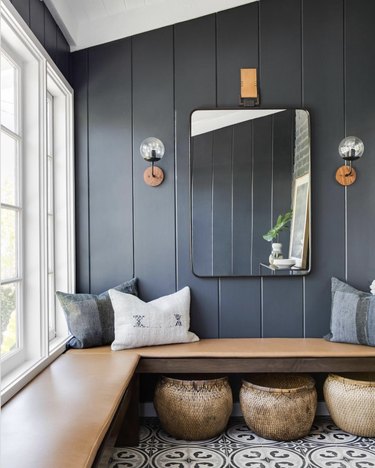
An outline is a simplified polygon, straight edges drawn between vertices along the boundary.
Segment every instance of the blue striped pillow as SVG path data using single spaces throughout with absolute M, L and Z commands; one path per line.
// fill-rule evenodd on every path
M 114 312 L 108 290 L 100 295 L 86 294 L 71 294 L 57 291 L 56 294 L 64 311 L 69 330 L 73 336 L 68 343 L 68 348 L 84 348 L 93 347 L 111 344 L 114 339 Z M 137 283 L 136 277 L 113 288 L 118 291 L 138 296 Z
M 332 298 L 330 334 L 325 337 L 329 341 L 368 345 L 375 346 L 375 298 L 372 294 L 360 291 L 345 283 L 336 278 L 332 278 Z

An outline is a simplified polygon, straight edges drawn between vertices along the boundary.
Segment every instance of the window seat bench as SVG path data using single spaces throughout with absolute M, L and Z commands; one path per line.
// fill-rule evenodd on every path
M 132 404 L 131 397 L 138 392 L 133 391 L 133 378 L 139 359 L 136 353 L 125 356 L 120 353 L 115 353 L 104 355 L 90 355 L 83 350 L 78 354 L 64 353 L 2 407 L 1 420 L 1 459 L 0 466 L 7 468 L 87 468 L 97 464 L 96 460 L 109 458 L 110 454 L 103 454 L 103 450 L 111 452 L 123 416 L 128 406 L 137 409 L 137 404 Z
M 366 346 L 335 343 L 316 338 L 255 338 L 237 339 L 204 339 L 195 343 L 167 345 L 112 352 L 109 346 L 79 350 L 70 350 L 59 358 L 4 406 L 2 413 L 2 459 L 4 467 L 53 468 L 104 466 L 117 437 L 120 446 L 126 443 L 137 435 L 139 390 L 138 385 L 138 374 L 159 373 L 188 374 L 274 372 L 352 372 L 375 371 L 375 348 Z M 128 426 L 121 424 L 126 410 L 131 411 L 124 419 Z

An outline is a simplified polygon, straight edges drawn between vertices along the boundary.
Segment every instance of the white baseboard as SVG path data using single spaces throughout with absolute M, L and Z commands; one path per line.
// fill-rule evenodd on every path
M 156 417 L 157 415 L 154 406 L 152 402 L 148 402 L 140 404 L 140 417 Z M 328 410 L 324 402 L 318 402 L 317 410 L 316 414 L 319 416 L 328 416 L 329 414 Z M 232 416 L 235 417 L 242 416 L 240 405 L 237 401 L 233 406 Z

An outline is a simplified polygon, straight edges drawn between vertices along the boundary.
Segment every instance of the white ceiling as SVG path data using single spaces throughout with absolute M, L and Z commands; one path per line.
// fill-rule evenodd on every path
M 259 0 L 44 0 L 58 24 L 64 33 L 73 51 L 78 50 L 166 26 L 253 2 Z

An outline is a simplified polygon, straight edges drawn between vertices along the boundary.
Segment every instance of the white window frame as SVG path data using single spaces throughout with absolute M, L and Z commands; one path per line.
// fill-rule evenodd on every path
M 2 44 L 1 51 L 17 70 L 16 83 L 16 107 L 17 123 L 16 128 L 12 130 L 1 124 L 1 132 L 5 134 L 16 141 L 16 147 L 17 171 L 16 180 L 18 184 L 16 191 L 17 202 L 13 205 L 9 205 L 5 203 L 1 203 L 1 208 L 10 209 L 18 213 L 16 254 L 17 258 L 17 270 L 15 278 L 8 278 L 1 281 L 1 285 L 16 283 L 17 292 L 16 294 L 17 300 L 17 322 L 18 346 L 15 350 L 8 353 L 1 359 L 2 372 L 7 371 L 19 365 L 24 359 L 23 307 L 23 269 L 22 260 L 23 256 L 22 215 L 22 206 L 23 202 L 22 195 L 22 156 L 23 151 L 22 122 L 22 91 L 21 93 L 23 79 L 22 74 L 22 66 L 18 58 L 14 56 L 4 43 Z
M 24 107 L 27 111 L 22 123 L 24 176 L 22 187 L 24 203 L 23 210 L 25 234 L 23 241 L 24 307 L 24 345 L 25 354 L 21 363 L 13 369 L 2 375 L 1 402 L 3 404 L 61 354 L 69 337 L 69 333 L 61 309 L 56 306 L 56 333 L 51 341 L 49 334 L 48 307 L 48 259 L 47 226 L 48 222 L 47 175 L 47 92 L 51 93 L 59 109 L 59 117 L 54 118 L 54 131 L 58 150 L 55 155 L 55 180 L 59 180 L 55 193 L 55 233 L 59 232 L 55 239 L 55 280 L 56 288 L 68 292 L 75 292 L 74 185 L 73 123 L 73 90 L 9 0 L 1 0 L 1 42 L 11 50 L 13 56 L 19 54 L 22 60 L 22 68 L 25 72 L 25 78 L 22 90 Z M 32 91 L 28 91 L 32 85 Z
M 50 342 L 57 337 L 56 320 L 56 300 L 55 293 L 56 289 L 55 272 L 55 224 L 54 215 L 55 211 L 54 202 L 54 193 L 55 189 L 54 182 L 55 177 L 54 164 L 55 155 L 54 128 L 54 95 L 50 92 L 48 84 L 48 71 L 47 74 L 47 90 L 46 103 L 47 113 L 46 126 L 47 148 L 46 154 L 47 160 L 47 254 L 48 256 L 47 261 L 48 265 L 47 272 L 48 301 L 49 335 Z M 52 279 L 52 288 L 51 282 Z
M 75 288 L 75 250 L 74 195 L 73 123 L 73 109 L 72 90 L 67 90 L 55 68 L 47 62 L 47 91 L 53 98 L 53 141 L 54 145 L 53 152 L 53 182 L 54 243 L 54 283 L 57 290 L 73 292 Z M 55 338 L 49 342 L 49 349 L 52 350 L 59 344 L 62 339 L 66 339 L 68 331 L 63 311 L 59 303 L 55 299 Z M 64 263 L 64 258 L 68 260 L 68 274 L 58 266 Z M 61 117 L 64 115 L 70 116 L 69 120 Z M 47 198 L 46 211 L 48 217 L 48 200 Z

